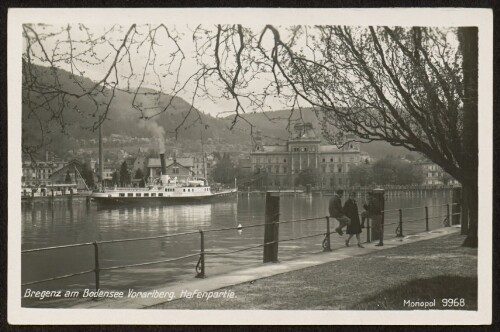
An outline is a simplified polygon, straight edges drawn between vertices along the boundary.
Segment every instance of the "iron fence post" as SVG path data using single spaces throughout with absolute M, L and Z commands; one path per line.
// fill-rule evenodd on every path
M 328 216 L 326 216 L 326 225 L 327 230 L 324 241 L 323 242 L 323 251 L 325 252 L 329 252 L 333 250 L 331 250 L 330 227 L 330 217 Z
M 197 273 L 196 278 L 206 278 L 205 269 L 205 262 L 204 243 L 204 232 L 201 230 L 199 230 L 200 236 L 200 257 L 198 262 L 196 268 Z
M 371 241 L 370 223 L 370 221 L 371 220 L 368 216 L 366 220 L 367 226 L 367 243 L 370 243 Z
M 447 211 L 447 216 L 446 218 L 447 222 L 445 226 L 448 227 L 451 225 L 450 214 L 450 207 L 449 202 L 447 205 L 446 203 Z
M 403 224 L 402 209 L 399 209 L 399 228 L 398 226 L 399 230 L 397 236 L 398 237 L 403 237 Z
M 95 270 L 95 281 L 96 293 L 100 292 L 99 291 L 100 285 L 100 277 L 99 272 L 100 274 L 99 257 L 99 250 L 97 241 L 94 241 L 93 243 L 94 249 L 95 267 L 94 272 Z M 98 295 L 97 294 L 95 299 L 98 299 Z
M 428 212 L 428 208 L 429 207 L 425 206 L 425 221 L 426 231 L 429 231 L 429 223 Z

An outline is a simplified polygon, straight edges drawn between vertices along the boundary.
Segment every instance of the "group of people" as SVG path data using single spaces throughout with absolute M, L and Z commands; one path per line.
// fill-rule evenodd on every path
M 334 195 L 330 200 L 329 205 L 329 215 L 339 221 L 339 226 L 334 230 L 341 236 L 344 234 L 342 228 L 347 227 L 345 232 L 349 235 L 345 241 L 345 245 L 348 246 L 351 239 L 356 236 L 358 247 L 363 248 L 360 238 L 360 234 L 367 218 L 372 219 L 372 225 L 376 225 L 378 229 L 380 237 L 377 246 L 383 246 L 382 206 L 377 197 L 374 193 L 369 192 L 367 202 L 363 205 L 364 210 L 361 214 L 361 223 L 356 200 L 356 192 L 351 192 L 343 207 L 342 204 L 341 199 L 343 195 L 343 190 L 337 190 Z

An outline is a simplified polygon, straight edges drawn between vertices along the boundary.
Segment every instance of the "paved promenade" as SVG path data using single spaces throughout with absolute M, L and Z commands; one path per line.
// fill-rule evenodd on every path
M 367 283 L 372 291 L 363 295 L 367 296 L 410 279 L 419 276 L 419 271 L 412 271 L 412 253 L 418 251 L 419 260 L 427 259 L 435 272 L 423 271 L 421 277 L 429 277 L 445 273 L 447 268 L 446 264 L 450 264 L 450 270 L 465 258 L 460 245 L 461 238 L 458 227 L 448 227 L 401 238 L 386 239 L 384 247 L 375 247 L 375 243 L 365 244 L 365 248 L 358 248 L 353 240 L 353 246 L 324 253 L 320 253 L 288 261 L 262 264 L 222 275 L 216 275 L 203 279 L 194 279 L 186 282 L 169 284 L 164 287 L 157 287 L 156 291 L 175 295 L 172 301 L 159 298 L 144 298 L 91 301 L 77 304 L 73 308 L 142 308 L 165 309 L 319 309 L 347 309 L 352 301 L 344 301 L 349 288 L 359 299 L 359 293 L 356 289 L 356 284 Z M 365 271 L 360 276 L 360 270 L 374 264 L 371 271 L 378 273 L 376 268 L 386 264 L 382 271 L 395 278 L 385 278 L 382 274 L 379 281 L 373 279 L 377 277 Z M 477 251 L 466 248 L 467 264 L 477 264 Z M 208 295 L 211 291 L 225 297 L 216 299 L 196 298 L 202 294 Z M 305 290 L 312 279 L 316 285 Z M 336 294 L 342 298 L 337 301 L 330 300 Z M 343 285 L 340 291 L 335 289 L 335 284 Z M 391 284 L 383 284 L 385 279 L 391 280 Z M 476 269 L 463 269 L 469 271 L 474 274 Z M 453 252 L 453 248 L 458 248 L 459 252 Z M 303 299 L 309 295 L 312 299 Z M 186 298 L 191 293 L 193 298 Z M 437 264 L 439 258 L 444 259 Z M 404 271 L 409 266 L 409 272 Z

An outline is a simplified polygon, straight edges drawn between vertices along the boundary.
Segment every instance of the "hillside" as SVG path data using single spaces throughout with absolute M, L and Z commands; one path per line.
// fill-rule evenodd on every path
M 135 103 L 141 103 L 145 107 L 157 107 L 154 112 L 170 103 L 169 109 L 159 115 L 147 120 L 141 120 L 141 113 L 132 107 L 133 93 L 117 90 L 108 112 L 108 118 L 103 125 L 103 136 L 120 135 L 128 137 L 150 138 L 149 146 L 142 147 L 158 149 L 155 140 L 163 135 L 168 146 L 196 151 L 201 148 L 200 140 L 202 136 L 208 151 L 249 151 L 251 145 L 250 126 L 244 121 L 239 121 L 233 129 L 229 130 L 233 117 L 216 118 L 193 109 L 183 124 L 183 121 L 192 106 L 181 98 L 146 89 L 140 91 L 150 95 L 139 95 Z M 33 144 L 40 140 L 39 126 L 41 122 L 47 124 L 44 134 L 52 142 L 45 148 L 60 156 L 69 150 L 79 148 L 82 140 L 97 139 L 97 132 L 90 129 L 103 110 L 102 104 L 96 112 L 96 104 L 89 98 L 83 98 L 67 103 L 63 111 L 64 119 L 67 124 L 63 131 L 60 123 L 51 119 L 51 114 L 43 109 L 37 110 L 36 116 L 30 115 L 26 100 L 40 102 L 41 98 L 24 94 L 23 99 L 23 141 Z M 295 111 L 292 115 L 290 109 L 264 113 L 251 113 L 241 115 L 255 126 L 253 130 L 260 130 L 265 142 L 269 144 L 283 144 L 293 130 L 293 125 L 298 122 L 312 122 L 317 134 L 321 135 L 317 118 L 312 110 L 305 108 L 301 112 Z M 65 70 L 50 71 L 47 67 L 36 67 L 35 71 L 38 79 L 48 85 L 57 80 L 67 90 L 78 94 L 96 84 L 85 77 L 74 76 Z M 362 145 L 362 149 L 377 159 L 388 154 L 398 155 L 409 153 L 406 149 L 392 146 L 381 141 Z M 110 95 L 110 91 L 105 89 L 103 94 L 95 97 L 101 104 Z M 179 125 L 178 135 L 175 141 L 175 129 Z M 53 106 L 57 105 L 54 101 Z
M 141 89 L 140 93 L 153 93 L 138 96 L 136 103 L 142 103 L 144 107 L 157 107 L 145 116 L 156 113 L 158 109 L 163 108 L 170 102 L 168 109 L 159 115 L 147 120 L 141 120 L 141 113 L 132 107 L 133 93 L 117 90 L 108 112 L 108 118 L 103 125 L 103 136 L 108 137 L 114 134 L 130 137 L 144 137 L 154 139 L 162 136 L 170 142 L 175 145 L 175 129 L 180 126 L 177 132 L 177 142 L 193 141 L 193 146 L 199 146 L 201 135 L 206 140 L 210 139 L 221 144 L 225 142 L 238 145 L 248 145 L 251 137 L 244 137 L 238 132 L 228 130 L 226 122 L 203 113 L 193 108 L 184 122 L 183 121 L 192 106 L 180 97 L 174 97 L 147 89 Z M 59 122 L 51 120 L 51 114 L 43 109 L 37 110 L 36 116 L 29 115 L 27 103 L 23 103 L 23 138 L 29 143 L 33 144 L 39 141 L 41 137 L 39 130 L 40 123 L 48 124 L 44 133 L 51 142 L 47 149 L 58 154 L 67 149 L 77 147 L 76 142 L 81 139 L 88 140 L 97 138 L 97 131 L 93 131 L 91 127 L 103 110 L 102 105 L 99 109 L 96 116 L 92 116 L 96 108 L 94 102 L 89 98 L 82 98 L 66 105 L 64 109 L 64 119 L 67 124 L 64 129 L 64 134 Z M 94 83 L 87 78 L 79 77 L 73 77 L 69 72 L 58 69 L 55 73 L 44 67 L 36 67 L 37 78 L 47 84 L 57 80 L 66 89 L 74 93 L 81 93 L 82 89 L 89 89 Z M 97 96 L 98 102 L 105 102 L 105 96 Z M 41 98 L 37 99 L 33 96 L 29 96 L 32 101 L 40 103 Z M 109 96 L 110 92 L 105 90 L 104 94 Z M 52 106 L 58 106 L 55 101 Z M 26 94 L 23 99 L 27 99 Z
M 325 143 L 325 140 L 322 135 L 319 122 L 314 111 L 310 108 L 303 108 L 300 112 L 296 110 L 293 113 L 289 110 L 281 110 L 272 112 L 245 114 L 244 117 L 262 132 L 263 139 L 269 143 L 274 142 L 278 144 L 289 137 L 289 131 L 293 131 L 293 126 L 295 123 L 306 122 L 312 123 L 316 134 L 322 138 Z M 405 155 L 412 152 L 403 147 L 399 147 L 393 146 L 388 143 L 380 141 L 361 144 L 361 150 L 366 152 L 371 156 L 375 158 L 381 158 L 388 155 Z M 245 122 L 241 122 L 235 126 L 237 130 L 247 133 L 249 132 L 248 126 Z M 233 119 L 233 115 L 225 119 L 229 122 Z

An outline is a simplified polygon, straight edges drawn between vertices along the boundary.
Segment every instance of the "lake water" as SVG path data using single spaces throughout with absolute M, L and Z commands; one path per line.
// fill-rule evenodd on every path
M 101 208 L 93 204 L 87 206 L 84 199 L 57 200 L 51 205 L 48 200 L 43 200 L 22 204 L 22 250 L 95 241 L 155 236 L 191 231 L 260 224 L 264 222 L 265 195 L 242 195 L 228 201 L 206 204 L 162 206 Z M 200 234 L 123 243 L 101 244 L 99 255 L 101 268 L 129 264 L 163 260 L 198 253 L 200 246 Z M 140 267 L 134 267 L 100 272 L 100 288 L 110 290 L 143 290 L 181 280 L 193 281 L 198 256 L 177 261 Z M 94 247 L 88 246 L 22 254 L 22 283 L 94 269 Z M 280 240 L 326 232 L 326 217 L 330 196 L 304 195 L 300 196 L 281 196 L 280 201 L 280 221 L 319 217 L 319 220 L 281 224 L 279 230 Z M 235 230 L 205 233 L 205 250 L 221 253 L 263 244 L 264 227 L 252 227 L 239 232 Z M 422 207 L 402 212 L 405 220 L 422 219 L 425 215 L 424 206 L 433 206 L 451 203 L 451 193 L 447 190 L 416 196 L 387 196 L 385 210 Z M 221 255 L 207 255 L 205 266 L 207 277 L 262 263 L 263 247 L 251 250 Z M 323 235 L 305 239 L 279 243 L 279 260 L 284 261 L 307 254 L 322 252 Z M 84 275 L 27 286 L 33 290 L 78 290 L 95 287 L 94 272 Z M 431 217 L 446 214 L 446 206 L 429 208 L 430 230 L 443 227 L 443 217 Z M 404 235 L 425 231 L 425 220 L 418 220 L 404 225 Z M 335 249 L 342 248 L 345 238 L 332 233 L 331 247 Z M 385 219 L 386 224 L 398 222 L 398 211 L 386 212 Z M 48 305 L 48 301 L 23 299 L 23 305 L 28 306 Z M 395 237 L 396 225 L 386 225 L 385 239 Z M 366 241 L 366 233 L 363 229 L 362 240 Z M 337 225 L 332 222 L 332 230 Z

